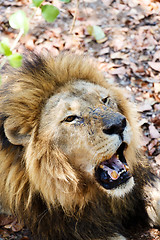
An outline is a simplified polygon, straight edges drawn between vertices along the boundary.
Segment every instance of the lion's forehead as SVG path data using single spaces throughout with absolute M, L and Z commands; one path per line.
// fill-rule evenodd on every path
M 75 82 L 72 84 L 72 88 L 71 91 L 73 92 L 77 91 L 77 94 L 82 94 L 90 96 L 91 95 L 92 97 L 92 94 L 96 94 L 98 96 L 102 98 L 109 94 L 109 90 L 108 90 L 105 88 L 97 84 L 94 84 L 90 82 L 86 82 L 82 80 L 80 81 Z
M 69 111 L 81 111 L 85 109 L 87 107 L 92 107 L 96 106 L 100 99 L 107 97 L 110 93 L 110 91 L 98 85 L 92 83 L 86 82 L 81 80 L 68 85 L 63 88 L 62 88 L 60 92 L 54 95 L 49 99 L 47 104 L 46 105 L 46 111 L 47 109 L 50 113 L 50 110 L 54 108 L 57 113 L 57 109 L 62 110 L 63 109 Z

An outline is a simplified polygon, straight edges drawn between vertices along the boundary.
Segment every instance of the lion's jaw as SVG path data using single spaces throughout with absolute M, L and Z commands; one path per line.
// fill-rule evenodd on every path
M 117 104 L 112 95 L 113 92 L 94 84 L 83 81 L 79 81 L 69 86 L 67 90 L 62 89 L 60 92 L 50 98 L 43 109 L 39 133 L 42 138 L 48 134 L 48 139 L 52 139 L 53 144 L 66 156 L 73 169 L 81 175 L 95 183 L 96 187 L 108 194 L 113 194 L 116 196 L 121 196 L 131 191 L 134 185 L 134 181 L 126 169 L 127 180 L 124 179 L 124 184 L 119 183 L 111 188 L 107 189 L 104 184 L 100 184 L 95 175 L 97 169 L 114 156 L 117 156 L 116 161 L 120 163 L 116 152 L 123 142 L 129 148 L 131 137 L 131 128 L 127 119 L 124 128 L 120 134 L 118 129 L 114 133 L 114 126 L 105 129 L 107 123 L 112 124 L 112 120 L 118 116 L 124 120 L 124 116 L 121 114 Z M 125 170 L 125 165 L 123 165 L 122 170 L 116 165 L 109 168 L 113 170 L 108 178 L 109 167 L 107 166 L 103 173 L 107 173 L 106 181 L 114 182 Z M 120 175 L 112 177 L 112 173 Z

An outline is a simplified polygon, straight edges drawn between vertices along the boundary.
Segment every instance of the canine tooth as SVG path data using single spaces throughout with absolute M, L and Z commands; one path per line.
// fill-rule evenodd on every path
M 115 180 L 116 180 L 119 176 L 115 170 L 113 170 L 111 174 L 112 179 Z
M 102 165 L 98 166 L 103 169 L 105 167 Z
M 128 170 L 129 172 L 129 167 L 128 166 L 124 164 L 124 166 L 127 172 Z

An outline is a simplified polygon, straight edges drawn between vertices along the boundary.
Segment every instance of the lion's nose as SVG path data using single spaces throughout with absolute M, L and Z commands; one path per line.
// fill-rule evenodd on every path
M 126 120 L 126 119 L 122 114 L 118 113 L 112 113 L 108 118 L 108 116 L 103 118 L 103 124 L 104 126 L 103 131 L 105 134 L 109 134 L 109 135 L 113 134 L 117 134 L 121 135 L 123 132 L 125 128 L 127 123 Z

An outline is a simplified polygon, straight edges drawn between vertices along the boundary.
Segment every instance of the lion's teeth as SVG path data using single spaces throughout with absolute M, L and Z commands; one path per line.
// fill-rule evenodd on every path
M 113 180 L 114 180 L 118 179 L 119 175 L 118 174 L 114 169 L 111 173 L 111 176 Z
M 118 159 L 114 159 L 114 161 L 113 161 L 111 166 L 109 165 L 108 167 L 106 162 L 101 163 L 99 166 L 102 170 L 103 168 L 103 171 L 106 171 L 108 175 L 109 175 L 112 180 L 116 180 L 124 173 L 128 171 L 129 171 L 129 169 L 127 165 L 123 163 Z
M 102 165 L 98 166 L 102 169 L 105 167 Z
M 119 175 L 116 171 L 112 169 L 107 166 L 101 164 L 99 167 L 105 171 L 107 171 L 108 175 L 114 180 L 118 179 Z
M 120 172 L 119 173 L 120 175 L 125 172 L 126 172 L 126 169 L 124 169 Z
M 124 164 L 124 166 L 127 172 L 128 170 L 129 172 L 129 167 L 128 166 Z

